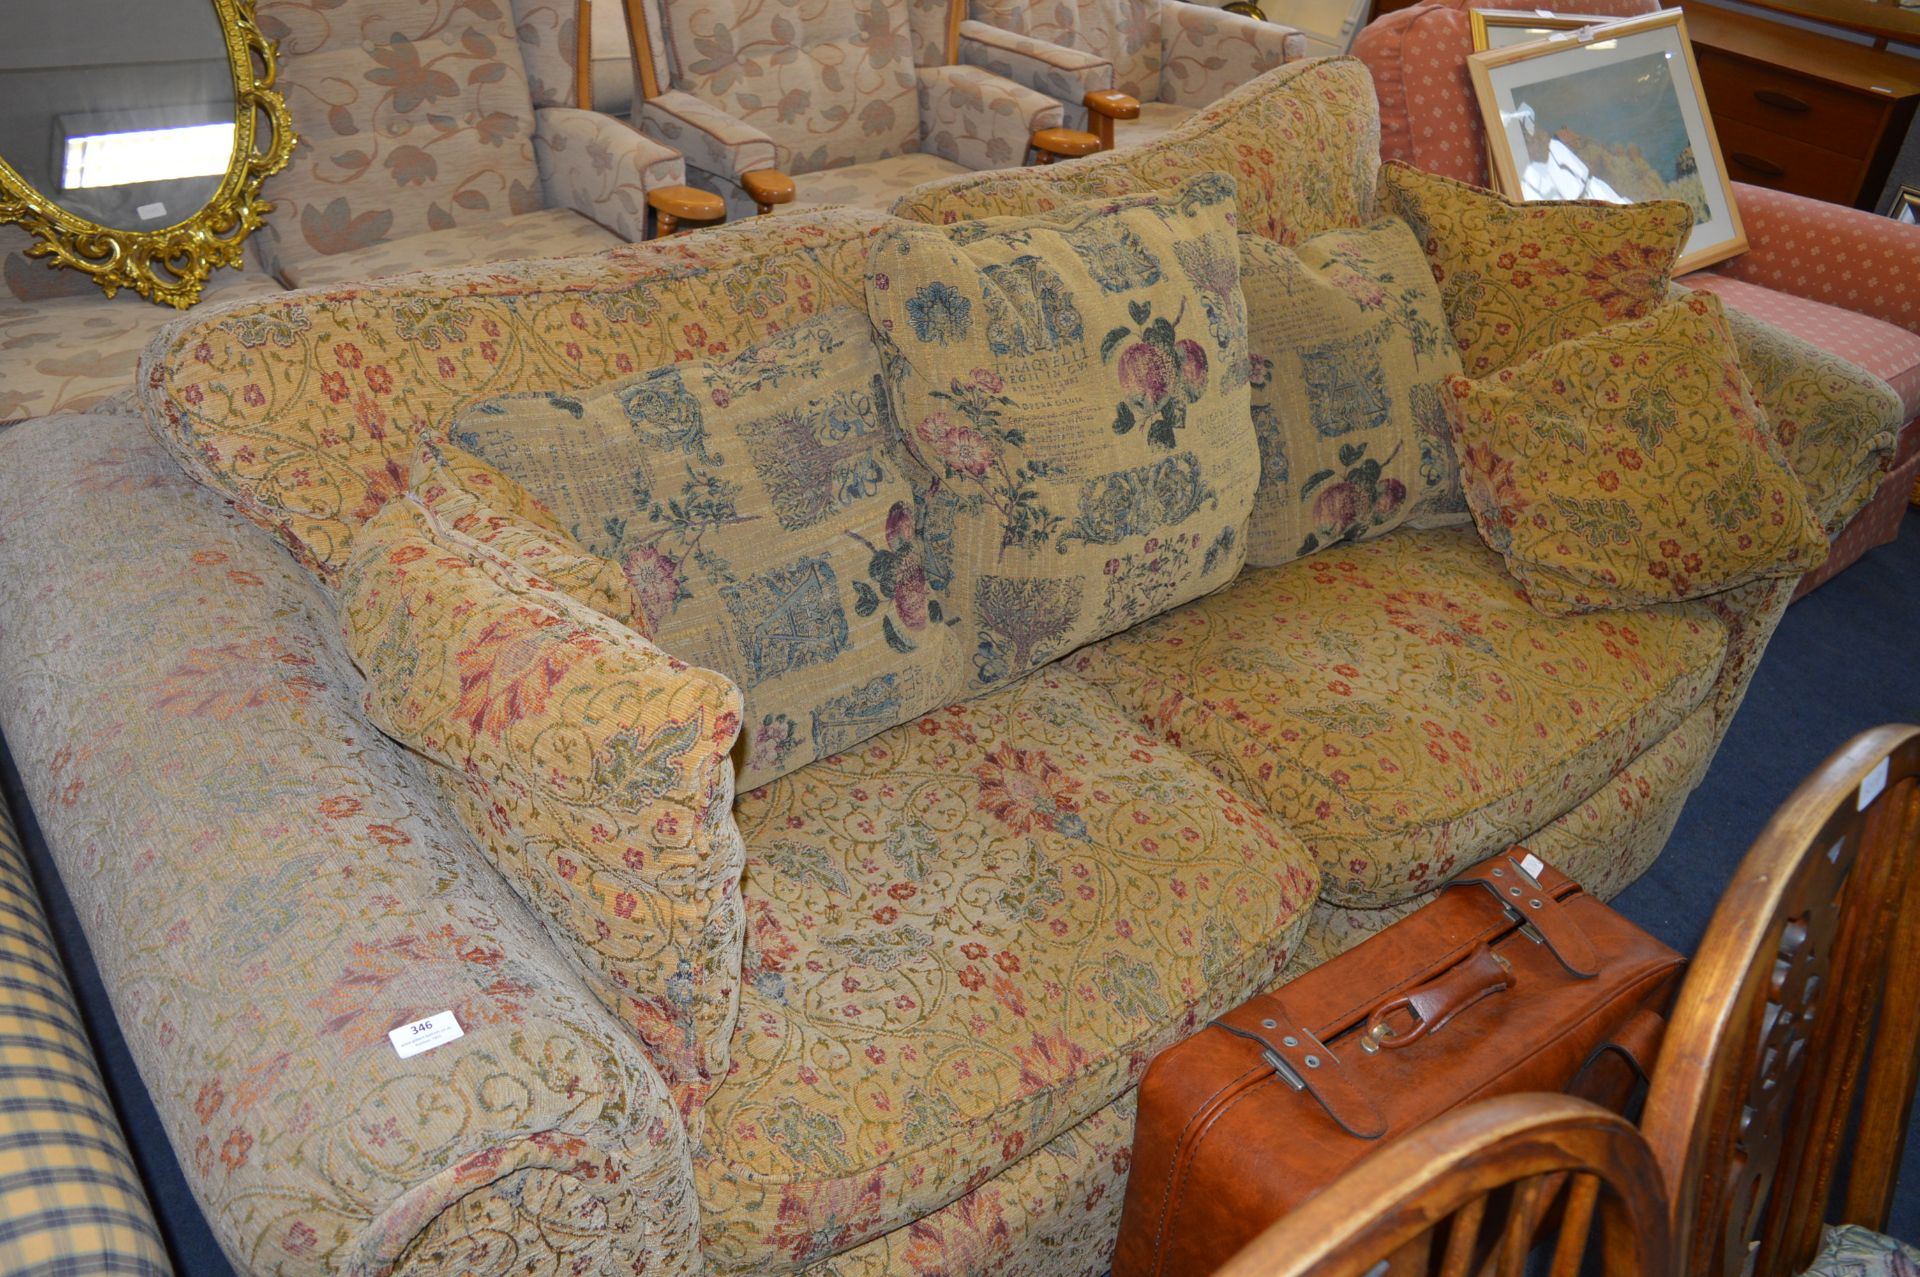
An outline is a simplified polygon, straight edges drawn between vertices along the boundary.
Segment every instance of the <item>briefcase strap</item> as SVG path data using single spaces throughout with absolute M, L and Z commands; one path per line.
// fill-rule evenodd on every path
M 1212 1025 L 1263 1046 L 1263 1058 L 1286 1084 L 1311 1096 L 1335 1123 L 1351 1135 L 1364 1140 L 1377 1140 L 1386 1134 L 1388 1125 L 1375 1106 L 1346 1075 L 1337 1056 L 1295 1017 L 1291 1016 L 1278 996 L 1268 995 L 1254 999 L 1262 1015 L 1251 1020 L 1243 1016 L 1244 1028 L 1216 1019 Z
M 1561 890 L 1572 881 L 1518 845 L 1506 852 L 1476 864 L 1446 884 L 1448 888 L 1482 888 L 1494 894 L 1511 918 L 1543 943 L 1572 975 L 1583 980 L 1599 974 L 1600 960 L 1589 938 L 1557 897 L 1571 893 Z

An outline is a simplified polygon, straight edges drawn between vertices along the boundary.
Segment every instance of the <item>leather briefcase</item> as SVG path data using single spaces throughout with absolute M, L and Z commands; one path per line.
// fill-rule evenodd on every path
M 1141 1081 L 1137 1129 L 1112 1277 L 1193 1277 L 1212 1272 L 1271 1223 L 1380 1144 L 1460 1104 L 1499 1093 L 1572 1090 L 1617 1108 L 1625 1103 L 1642 1061 L 1649 1066 L 1684 959 L 1518 846 L 1459 875 L 1435 900 L 1360 944 L 1269 994 L 1261 994 L 1155 1058 Z

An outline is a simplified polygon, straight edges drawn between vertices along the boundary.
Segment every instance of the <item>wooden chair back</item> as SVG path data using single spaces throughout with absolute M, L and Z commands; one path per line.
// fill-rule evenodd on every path
M 1668 1028 L 1641 1124 L 1668 1186 L 1677 1272 L 1706 1277 L 1799 1273 L 1814 1259 L 1838 1176 L 1846 1183 L 1840 1221 L 1884 1231 L 1920 1060 L 1920 786 L 1920 728 L 1893 725 L 1859 735 L 1821 766 L 1779 809 L 1741 865 L 1709 924 Z M 1848 1145 L 1849 1117 L 1860 1110 Z
M 1267 1230 L 1217 1273 L 1217 1277 L 1429 1277 L 1524 1277 L 1529 1252 L 1555 1230 L 1551 1277 L 1577 1277 L 1597 1218 L 1601 1269 L 1611 1277 L 1666 1277 L 1669 1262 L 1665 1200 L 1652 1154 L 1630 1122 L 1590 1102 L 1562 1095 L 1522 1094 L 1489 1099 L 1459 1108 L 1382 1146 Z

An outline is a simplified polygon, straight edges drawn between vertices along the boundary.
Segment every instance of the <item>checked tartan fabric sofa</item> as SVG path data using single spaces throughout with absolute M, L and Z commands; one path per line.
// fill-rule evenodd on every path
M 1369 471 L 1301 497 L 1310 535 L 1254 536 L 1248 505 L 1287 449 L 1324 446 L 1301 421 L 1252 428 L 1255 370 L 1240 271 L 1324 232 L 1373 234 L 1379 169 L 1373 87 L 1358 61 L 1332 58 L 1273 69 L 1150 144 L 1039 170 L 953 177 L 878 212 L 805 211 L 590 256 L 406 276 L 207 308 L 154 340 L 134 399 L 0 433 L 0 693 L 0 720 L 149 1088 L 215 1234 L 245 1273 L 1098 1274 L 1107 1268 L 1128 1161 L 1136 1081 L 1152 1055 L 1217 1013 L 1410 912 L 1460 867 L 1517 838 L 1603 896 L 1650 865 L 1726 728 L 1792 588 L 1771 577 L 1684 602 L 1546 617 L 1458 514 L 1415 527 L 1409 492 L 1445 493 L 1458 472 L 1411 436 L 1390 442 L 1407 483 Z M 1859 506 L 1892 442 L 1889 388 L 1755 324 L 1735 324 L 1743 356 L 1813 513 L 1829 525 Z M 1120 391 L 1093 404 L 1091 445 L 1022 464 L 1026 494 L 996 489 L 992 404 L 1060 385 L 1021 360 L 1079 342 Z M 944 272 L 960 251 L 988 253 L 1006 291 L 980 305 L 1009 372 L 938 361 L 975 328 Z M 891 429 L 874 385 L 931 367 L 916 395 L 951 404 Z M 402 1059 L 388 1031 L 446 1011 L 465 1036 Z M 1022 237 L 1102 237 L 1106 252 L 1021 256 Z M 1181 449 L 1135 468 L 1097 471 L 1170 435 Z M 1090 466 L 1080 506 L 1033 509 Z M 789 388 L 780 413 L 740 415 L 767 388 Z M 594 429 L 599 465 L 557 450 Z

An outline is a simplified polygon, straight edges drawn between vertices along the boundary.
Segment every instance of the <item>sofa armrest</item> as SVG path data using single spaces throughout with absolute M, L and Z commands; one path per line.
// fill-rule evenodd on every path
M 635 243 L 646 238 L 647 193 L 652 189 L 685 184 L 685 165 L 679 154 L 614 117 L 578 108 L 550 107 L 535 111 L 534 148 L 547 206 L 571 209 Z
M 1042 129 L 1061 127 L 1064 114 L 1063 103 L 975 66 L 917 67 L 922 149 L 972 170 L 1017 167 L 1025 162 L 1031 134 Z
M 1806 492 L 1815 515 L 1830 538 L 1873 496 L 1892 461 L 1896 437 L 1903 423 L 1900 399 L 1884 381 L 1770 324 L 1729 307 L 1725 310 L 1742 367 Z
M 642 103 L 638 115 L 639 128 L 648 136 L 680 151 L 690 167 L 737 183 L 745 173 L 777 167 L 776 143 L 762 130 L 687 92 L 672 89 Z
M 1062 126 L 1074 129 L 1087 129 L 1086 94 L 1112 88 L 1114 71 L 1110 60 L 1095 55 L 970 19 L 960 25 L 960 63 L 975 66 L 1054 99 L 1064 106 Z
M 1920 232 L 1920 228 L 1867 212 L 1747 184 L 1736 184 L 1736 201 L 1749 242 L 1749 251 L 1713 268 L 1714 272 L 1870 316 L 1920 334 Z
M 1268 70 L 1306 55 L 1305 37 L 1294 28 L 1180 0 L 1165 0 L 1161 8 L 1162 63 L 1160 100 L 1201 109 Z
M 367 723 L 325 592 L 272 541 L 182 474 L 133 414 L 43 418 L 0 433 L 0 507 L 12 512 L 0 553 L 0 722 L 133 1056 L 189 1183 L 222 1247 L 252 1271 L 294 1276 L 455 1271 L 479 1234 L 531 1271 L 565 1271 L 579 1253 L 613 1254 L 650 1277 L 700 1272 L 690 1151 L 668 1090 L 634 1035 L 589 993 L 575 967 L 450 818 L 416 762 Z M 388 1030 L 452 1010 L 465 1035 L 402 1060 Z

